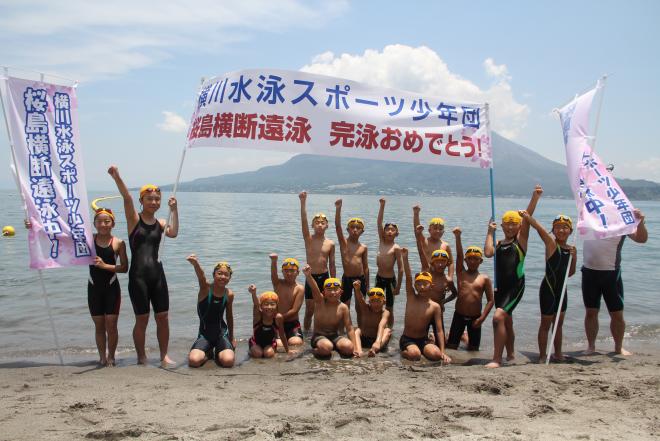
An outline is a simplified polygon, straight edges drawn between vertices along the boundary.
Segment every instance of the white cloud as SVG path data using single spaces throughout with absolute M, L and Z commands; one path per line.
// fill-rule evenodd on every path
M 638 162 L 625 162 L 621 164 L 615 164 L 614 175 L 631 179 L 645 179 L 660 182 L 660 157 L 650 157 Z
M 300 28 L 318 26 L 347 10 L 347 1 L 324 2 L 319 0 L 310 2 L 299 0 L 256 0 L 241 2 L 226 0 L 198 0 L 193 3 L 183 0 L 168 1 L 150 0 L 116 0 L 109 2 L 78 0 L 55 2 L 48 0 L 24 0 L 20 2 L 0 0 L 0 44 L 3 54 L 3 62 L 12 65 L 55 71 L 59 74 L 87 80 L 108 77 L 149 66 L 174 56 L 178 52 L 189 50 L 212 53 L 237 41 L 249 38 L 252 32 L 259 31 L 277 32 L 293 27 Z
M 167 111 L 163 111 L 164 119 L 161 123 L 157 124 L 157 127 L 164 131 L 178 133 L 182 133 L 187 131 L 188 124 L 184 118 L 172 112 Z
M 530 110 L 528 106 L 520 103 L 514 98 L 506 65 L 498 65 L 490 58 L 484 61 L 484 67 L 488 75 L 495 77 L 496 81 L 486 89 L 482 89 L 472 82 L 451 71 L 447 65 L 434 50 L 424 46 L 414 48 L 409 46 L 397 44 L 387 46 L 381 51 L 368 49 L 361 55 L 346 54 L 336 55 L 331 52 L 322 53 L 313 58 L 311 64 L 303 66 L 301 70 L 312 73 L 344 77 L 352 80 L 444 97 L 452 101 L 475 102 L 489 102 L 492 128 L 503 136 L 514 139 L 526 124 Z

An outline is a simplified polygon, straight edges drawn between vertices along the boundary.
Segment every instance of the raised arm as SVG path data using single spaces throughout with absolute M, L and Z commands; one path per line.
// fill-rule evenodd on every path
M 360 280 L 356 280 L 354 281 L 353 282 L 353 286 L 355 293 L 356 300 L 358 304 L 361 307 L 367 307 L 367 304 L 364 298 L 364 294 L 362 293 Z
M 415 232 L 417 228 L 420 224 L 421 226 L 420 217 L 420 213 L 421 209 L 420 205 L 416 205 L 414 206 L 413 207 L 413 227 Z
M 401 250 L 401 255 L 403 263 L 404 270 L 406 282 L 406 295 L 408 300 L 414 296 L 414 289 L 413 285 L 412 274 L 408 257 L 409 252 L 407 248 L 403 247 Z
M 484 256 L 488 258 L 492 258 L 495 254 L 494 239 L 494 234 L 498 226 L 492 218 L 488 225 L 487 235 L 485 240 L 484 251 Z
M 458 227 L 453 229 L 453 233 L 455 237 L 456 257 L 456 261 L 455 268 L 458 282 L 460 283 L 461 273 L 465 270 L 464 263 L 464 254 L 462 244 L 461 236 L 462 232 L 460 228 Z
M 124 210 L 127 222 L 127 227 L 129 235 L 130 235 L 139 222 L 139 216 L 134 205 L 133 199 L 127 187 L 123 181 L 116 166 L 113 165 L 108 168 L 108 173 L 113 179 L 123 199 L 124 205 Z
M 421 271 L 429 271 L 430 265 L 428 259 L 428 253 L 427 253 L 425 240 L 423 234 L 424 227 L 422 225 L 418 225 L 415 229 L 415 233 L 416 243 L 420 259 L 421 267 Z
M 179 225 L 178 212 L 178 208 L 177 201 L 175 197 L 169 197 L 168 204 L 170 212 L 166 224 L 165 229 L 165 233 L 167 237 L 174 238 L 178 236 Z
M 315 302 L 322 303 L 324 299 L 313 277 L 312 278 L 311 268 L 308 263 L 302 268 L 303 274 L 304 274 L 312 292 L 312 295 Z
M 273 286 L 273 290 L 277 291 L 277 289 L 279 282 L 277 263 L 278 259 L 278 255 L 276 253 L 272 253 L 269 255 L 271 262 L 271 271 L 270 271 L 272 286 Z
M 209 285 L 208 281 L 206 279 L 205 274 L 199 263 L 197 256 L 195 254 L 191 254 L 186 259 L 193 267 L 198 280 L 199 288 L 198 301 L 201 301 L 203 297 L 205 297 L 207 293 L 206 292 Z
M 648 239 L 648 233 L 647 229 L 645 225 L 645 217 L 643 213 L 638 209 L 634 209 L 633 213 L 636 219 L 640 221 L 635 232 L 629 235 L 630 239 L 638 243 L 645 243 Z
M 251 294 L 253 305 L 253 327 L 261 320 L 261 312 L 259 300 L 257 296 L 257 290 L 255 285 L 251 284 L 248 288 L 249 293 Z
M 299 195 L 300 203 L 301 219 L 301 223 L 302 235 L 305 242 L 306 248 L 308 244 L 311 239 L 308 221 L 306 208 L 306 204 L 307 192 L 303 190 Z
M 335 203 L 336 210 L 335 213 L 335 224 L 336 232 L 338 240 L 340 247 L 340 253 L 344 254 L 343 253 L 343 249 L 344 251 L 346 245 L 346 241 L 344 236 L 342 227 L 341 218 L 342 199 L 338 199 Z
M 384 214 L 384 210 L 386 202 L 385 198 L 380 198 L 379 201 L 380 207 L 379 205 L 379 210 L 377 218 L 377 222 L 378 230 L 379 240 L 383 241 L 384 231 L 383 224 Z
M 528 221 L 523 218 L 520 229 L 518 233 L 518 242 L 522 248 L 526 251 L 528 242 L 529 232 L 530 225 Z M 526 210 L 528 214 L 532 217 L 538 202 L 543 192 L 542 186 L 537 184 L 532 194 L 530 201 Z
M 537 231 L 545 246 L 545 260 L 547 261 L 552 255 L 555 252 L 557 245 L 554 238 L 550 235 L 540 223 L 525 210 L 521 210 L 519 213 L 523 220 Z

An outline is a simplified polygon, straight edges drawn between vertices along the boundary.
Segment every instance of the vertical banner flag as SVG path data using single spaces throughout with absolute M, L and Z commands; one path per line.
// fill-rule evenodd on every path
M 203 81 L 188 133 L 188 147 L 227 147 L 243 149 L 257 149 L 407 162 L 489 168 L 492 164 L 492 153 L 487 104 L 449 102 L 443 98 L 372 86 L 344 79 L 293 71 L 262 69 L 235 72 Z
M 53 268 L 74 265 L 92 264 L 94 255 L 93 238 L 90 224 L 81 148 L 78 131 L 76 88 L 9 77 L 2 80 L 2 94 L 19 184 L 33 228 L 28 232 L 30 259 L 30 268 L 37 269 Z
M 638 223 L 633 214 L 633 206 L 610 173 L 593 150 L 589 142 L 593 138 L 590 134 L 589 125 L 590 108 L 594 97 L 602 86 L 600 84 L 590 91 L 576 98 L 559 111 L 566 151 L 567 170 L 570 184 L 574 194 L 578 210 L 577 230 L 583 239 L 599 239 L 630 234 L 634 232 Z

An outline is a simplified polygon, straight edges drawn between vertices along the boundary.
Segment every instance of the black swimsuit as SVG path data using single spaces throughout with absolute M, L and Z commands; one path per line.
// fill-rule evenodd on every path
M 211 286 L 208 297 L 198 302 L 197 311 L 200 322 L 199 326 L 198 337 L 191 349 L 198 349 L 206 352 L 209 359 L 213 349 L 216 356 L 220 352 L 226 349 L 234 349 L 232 344 L 229 338 L 228 327 L 224 319 L 227 302 L 227 291 L 226 287 L 222 297 L 215 297 L 213 294 L 213 289 Z
M 256 344 L 265 349 L 266 347 L 270 346 L 276 349 L 277 345 L 278 328 L 274 321 L 269 325 L 264 324 L 262 320 L 254 326 L 253 335 L 249 341 L 249 348 Z
M 495 268 L 497 288 L 495 292 L 495 307 L 502 309 L 510 316 L 522 298 L 525 287 L 524 262 L 525 258 L 525 253 L 518 243 L 516 238 L 512 242 L 504 244 L 501 241 L 496 248 L 496 268 Z
M 129 236 L 129 241 L 131 252 L 131 264 L 129 272 L 129 293 L 135 314 L 139 315 L 149 313 L 151 302 L 155 313 L 166 312 L 169 308 L 169 297 L 167 284 L 162 264 L 158 259 L 158 250 L 164 229 L 158 220 L 152 225 L 146 224 L 139 215 L 139 222 Z
M 88 304 L 91 316 L 110 315 L 116 315 L 119 313 L 121 301 L 121 290 L 116 273 L 101 269 L 91 264 L 89 267 L 90 276 L 88 282 Z M 113 246 L 114 237 L 112 237 L 108 247 L 100 247 L 96 242 L 96 235 L 94 235 L 94 243 L 97 256 L 101 258 L 105 264 L 116 265 L 116 258 Z
M 541 312 L 542 315 L 555 315 L 559 308 L 559 301 L 567 270 L 568 270 L 568 261 L 570 257 L 570 250 L 561 247 L 557 245 L 557 248 L 550 258 L 546 261 L 546 267 L 545 276 L 540 287 L 539 293 Z M 567 296 L 565 296 L 562 303 L 561 310 L 563 313 L 567 308 Z

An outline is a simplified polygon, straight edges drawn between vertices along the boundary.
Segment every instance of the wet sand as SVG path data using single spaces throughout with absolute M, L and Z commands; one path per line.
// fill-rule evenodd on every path
M 0 409 L 0 440 L 68 439 L 139 440 L 406 439 L 444 438 L 455 439 L 549 440 L 562 439 L 606 440 L 660 438 L 660 354 L 641 352 L 627 358 L 604 353 L 588 356 L 573 352 L 565 363 L 547 366 L 531 363 L 532 354 L 520 353 L 516 361 L 498 370 L 484 369 L 489 354 L 449 351 L 455 362 L 450 366 L 422 362 L 412 363 L 402 361 L 397 350 L 374 359 L 317 361 L 306 351 L 291 358 L 281 354 L 274 360 L 249 360 L 239 351 L 239 368 L 221 369 L 210 362 L 200 369 L 190 369 L 183 365 L 170 369 L 159 368 L 156 363 L 143 367 L 134 365 L 134 359 L 126 358 L 115 368 L 100 368 L 86 361 L 62 365 L 16 361 L 1 364 Z

